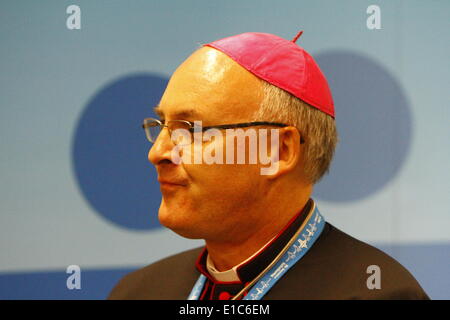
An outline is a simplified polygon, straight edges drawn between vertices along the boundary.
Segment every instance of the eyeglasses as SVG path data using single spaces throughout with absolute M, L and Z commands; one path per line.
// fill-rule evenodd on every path
M 289 125 L 275 122 L 266 122 L 264 121 L 221 125 L 211 126 L 195 126 L 194 122 L 189 121 L 185 120 L 171 120 L 167 121 L 163 120 L 159 120 L 154 118 L 146 118 L 143 122 L 142 127 L 145 131 L 147 139 L 152 143 L 154 143 L 164 127 L 168 128 L 170 136 L 173 137 L 172 132 L 178 129 L 183 129 L 190 133 L 190 137 L 186 139 L 178 135 L 174 140 L 171 140 L 176 144 L 190 144 L 193 140 L 193 135 L 194 131 L 198 130 L 202 132 L 211 129 L 223 129 L 242 128 L 246 127 L 268 125 L 268 126 L 285 127 Z M 189 140 L 189 143 L 184 142 Z M 300 142 L 303 143 L 303 140 Z

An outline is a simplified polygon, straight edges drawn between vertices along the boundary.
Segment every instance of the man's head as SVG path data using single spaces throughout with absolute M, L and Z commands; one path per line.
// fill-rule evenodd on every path
M 277 88 L 258 77 L 221 51 L 211 47 L 206 46 L 197 50 L 176 70 L 171 79 L 157 109 L 160 117 L 166 121 L 175 120 L 202 121 L 203 126 L 243 123 L 255 121 L 280 122 L 289 125 L 283 128 L 277 128 L 279 136 L 277 170 L 268 175 L 261 175 L 262 164 L 225 164 L 189 163 L 174 164 L 172 156 L 173 145 L 167 129 L 162 131 L 149 152 L 149 160 L 156 166 L 163 196 L 159 212 L 159 218 L 162 224 L 185 237 L 209 239 L 216 241 L 233 238 L 238 241 L 243 232 L 256 232 L 265 225 L 277 219 L 277 208 L 286 208 L 285 201 L 301 193 L 306 199 L 310 195 L 312 185 L 326 170 L 331 159 L 336 137 L 327 136 L 318 140 L 314 135 L 321 132 L 323 126 L 329 129 L 324 135 L 335 134 L 333 118 L 321 111 L 308 112 L 311 107 L 281 89 Z M 201 143 L 204 148 L 219 144 L 225 153 L 232 140 L 224 135 L 223 141 L 215 139 Z M 245 133 L 251 130 L 273 129 L 274 127 L 257 126 L 245 129 Z M 326 151 L 321 150 L 321 144 L 327 142 Z M 196 153 L 193 147 L 184 152 Z

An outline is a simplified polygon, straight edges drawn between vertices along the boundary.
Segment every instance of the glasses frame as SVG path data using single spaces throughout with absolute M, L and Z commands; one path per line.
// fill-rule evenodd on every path
M 260 121 L 255 121 L 253 122 L 239 123 L 208 126 L 201 126 L 201 132 L 211 129 L 227 129 L 242 128 L 256 126 L 263 126 L 268 125 L 266 126 L 286 127 L 290 125 L 276 122 Z M 167 121 L 154 118 L 145 118 L 142 127 L 145 130 L 147 139 L 152 143 L 156 142 L 157 137 L 153 142 L 146 129 L 151 126 L 145 124 L 145 121 L 152 121 L 159 124 L 160 129 L 160 133 L 166 126 L 169 131 L 170 136 L 172 133 L 168 123 L 173 122 L 181 122 L 189 125 L 189 129 L 187 129 L 190 133 L 194 133 L 196 127 L 195 126 L 194 122 L 186 120 L 169 120 Z M 302 136 L 300 143 L 302 144 L 305 142 Z

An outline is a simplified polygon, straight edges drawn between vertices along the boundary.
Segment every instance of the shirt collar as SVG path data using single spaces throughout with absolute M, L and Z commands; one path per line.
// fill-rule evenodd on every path
M 219 282 L 236 282 L 240 281 L 237 269 L 249 262 L 261 252 L 273 241 L 275 237 L 269 241 L 255 253 L 244 261 L 230 269 L 225 271 L 218 271 L 215 267 L 213 262 L 211 259 L 209 254 L 207 255 L 206 264 L 206 268 L 209 273 L 213 278 Z

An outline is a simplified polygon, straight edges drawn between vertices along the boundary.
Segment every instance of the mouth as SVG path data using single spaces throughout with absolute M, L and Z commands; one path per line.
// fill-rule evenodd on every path
M 162 179 L 158 179 L 158 181 L 160 184 L 160 188 L 162 189 L 166 189 L 171 190 L 182 187 L 186 187 L 186 184 L 182 182 L 167 180 Z

